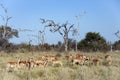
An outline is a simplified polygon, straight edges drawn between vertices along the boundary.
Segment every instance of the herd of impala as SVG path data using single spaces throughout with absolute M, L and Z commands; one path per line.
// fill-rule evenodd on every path
M 98 58 L 91 58 L 87 56 L 80 54 L 73 55 L 71 54 L 67 55 L 64 57 L 65 61 L 63 62 L 63 60 L 51 54 L 45 54 L 45 55 L 39 58 L 35 58 L 37 59 L 30 58 L 30 59 L 26 61 L 22 60 L 19 58 L 18 57 L 16 62 L 7 62 L 7 70 L 11 70 L 9 69 L 16 70 L 22 68 L 31 69 L 35 67 L 39 67 L 40 66 L 45 67 L 49 65 L 47 64 L 51 64 L 51 66 L 55 66 L 56 64 L 60 64 L 58 65 L 63 66 L 63 63 L 65 64 L 66 63 L 64 62 L 69 63 L 73 65 L 85 65 L 90 62 L 91 62 L 91 64 L 96 66 L 99 65 L 100 61 L 100 59 Z M 106 55 L 104 56 L 105 64 L 106 65 L 111 65 L 112 64 L 112 60 L 110 55 Z

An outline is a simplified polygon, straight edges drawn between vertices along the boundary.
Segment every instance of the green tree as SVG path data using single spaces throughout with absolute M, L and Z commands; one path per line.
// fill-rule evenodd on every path
M 95 51 L 93 52 L 100 51 L 107 51 L 108 50 L 108 46 L 106 41 L 99 33 L 93 32 L 88 32 L 83 40 L 81 40 L 78 44 L 78 49 L 84 51 Z
M 116 50 L 120 50 L 120 40 L 116 41 L 115 42 L 113 45 L 113 49 Z
M 18 37 L 18 30 L 14 29 L 12 29 L 12 28 L 8 26 L 8 24 L 9 20 L 13 17 L 9 17 L 8 15 L 8 11 L 7 8 L 4 7 L 3 4 L 0 4 L 0 6 L 4 11 L 5 14 L 4 15 L 0 15 L 0 19 L 1 17 L 4 23 L 2 24 L 4 25 L 0 25 L 0 50 L 6 49 L 6 51 L 8 47 L 11 47 L 6 45 L 9 45 L 8 40 L 13 37 L 13 36 Z

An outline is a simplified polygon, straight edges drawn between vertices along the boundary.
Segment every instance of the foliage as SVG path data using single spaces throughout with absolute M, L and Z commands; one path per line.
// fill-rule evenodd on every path
M 4 51 L 8 53 L 11 52 L 16 52 L 18 49 L 17 45 L 15 45 L 11 43 L 10 44 L 7 40 L 3 39 L 0 39 L 0 51 Z
M 106 41 L 99 33 L 93 32 L 88 32 L 83 40 L 81 40 L 78 44 L 78 49 L 84 51 L 96 51 L 94 52 L 99 51 L 107 51 L 108 50 L 108 46 Z
M 0 26 L 0 51 L 3 51 L 1 50 L 9 52 L 16 50 L 15 49 L 17 50 L 12 43 L 9 43 L 9 39 L 15 37 L 13 36 L 18 37 L 18 31 L 15 29 L 10 28 L 12 27 L 5 27 L 6 29 L 5 37 L 3 39 L 4 29 L 3 30 L 4 26 Z M 14 49 L 13 50 L 13 48 L 14 48 Z
M 10 28 L 12 27 L 6 26 L 8 27 L 4 27 L 6 28 L 5 39 L 7 40 L 11 38 L 13 38 L 13 36 L 18 37 L 18 30 L 14 29 Z M 0 38 L 2 39 L 3 38 L 3 34 L 4 30 L 3 27 L 5 26 L 0 26 Z
M 113 45 L 113 49 L 116 50 L 120 50 L 120 40 L 116 41 Z

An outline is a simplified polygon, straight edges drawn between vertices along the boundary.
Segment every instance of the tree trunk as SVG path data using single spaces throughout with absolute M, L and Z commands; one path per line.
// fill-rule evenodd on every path
M 65 42 L 65 52 L 69 51 L 68 50 L 68 46 L 66 45 L 68 45 L 66 41 Z
M 65 52 L 69 51 L 68 50 L 68 34 L 66 34 L 64 38 L 65 45 L 64 43 L 65 48 Z
M 76 44 L 75 42 L 76 46 L 76 48 L 75 49 L 77 53 L 77 47 L 78 49 L 77 44 L 78 36 L 78 32 L 77 30 L 76 37 Z
M 7 18 L 6 16 L 5 24 L 3 28 L 4 32 L 3 33 L 3 39 L 6 39 L 6 32 L 7 22 Z
M 3 7 L 5 6 L 2 6 L 5 12 L 4 20 L 5 24 L 4 23 L 3 30 L 4 30 L 3 33 L 3 37 L 1 38 L 6 39 L 7 39 L 6 34 L 7 30 L 6 32 L 6 28 L 8 23 L 9 18 L 10 19 L 7 14 L 7 9 Z

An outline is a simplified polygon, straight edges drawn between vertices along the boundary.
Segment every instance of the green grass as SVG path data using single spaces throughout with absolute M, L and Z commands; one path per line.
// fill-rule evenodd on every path
M 27 69 L 21 69 L 10 72 L 7 72 L 6 69 L 6 63 L 9 61 L 15 61 L 17 60 L 16 57 L 19 57 L 23 59 L 23 60 L 27 60 L 29 58 L 34 58 L 34 59 L 39 57 L 49 52 L 37 52 L 32 54 L 30 53 L 11 53 L 13 54 L 0 53 L 0 80 L 120 80 L 120 53 L 105 53 L 111 55 L 113 61 L 111 66 L 105 66 L 104 63 L 103 65 L 104 61 L 103 59 L 105 54 L 103 53 L 80 53 L 88 56 L 98 58 L 100 58 L 101 62 L 101 64 L 99 66 L 89 65 L 85 66 L 87 65 L 82 66 L 78 65 L 73 65 L 67 64 L 65 59 L 64 58 L 65 54 L 61 54 L 61 57 L 60 57 L 64 63 L 62 67 L 60 66 L 56 66 L 54 67 L 50 65 L 45 68 L 41 67 L 37 67 L 29 70 Z M 58 53 L 54 52 L 50 52 L 55 55 Z M 74 54 L 73 52 L 69 52 L 72 54 L 72 53 Z

